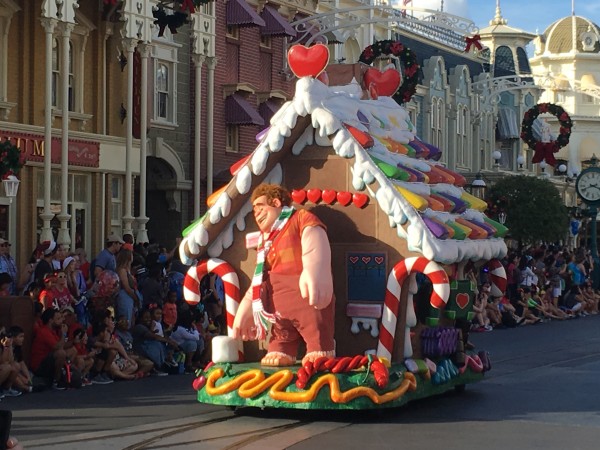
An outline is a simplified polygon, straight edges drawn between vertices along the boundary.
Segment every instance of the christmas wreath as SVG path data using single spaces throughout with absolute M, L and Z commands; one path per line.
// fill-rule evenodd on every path
M 568 145 L 571 132 L 572 124 L 571 118 L 568 114 L 561 106 L 550 103 L 540 103 L 526 111 L 524 115 L 521 127 L 521 139 L 535 152 L 531 163 L 538 163 L 544 160 L 549 164 L 553 166 L 557 163 L 554 154 L 561 148 Z M 554 141 L 548 142 L 541 142 L 534 138 L 532 126 L 535 119 L 542 113 L 548 113 L 554 115 L 558 120 L 560 124 L 559 136 Z
M 359 61 L 369 65 L 378 57 L 384 55 L 392 55 L 399 58 L 403 66 L 403 72 L 404 80 L 400 87 L 392 97 L 399 104 L 407 103 L 416 91 L 418 81 L 418 77 L 419 63 L 418 65 L 416 54 L 406 47 L 399 41 L 385 40 L 380 40 L 365 48 L 360 56 Z
M 16 176 L 24 164 L 24 159 L 19 148 L 11 143 L 8 139 L 0 143 L 0 179 L 4 180 L 12 175 Z

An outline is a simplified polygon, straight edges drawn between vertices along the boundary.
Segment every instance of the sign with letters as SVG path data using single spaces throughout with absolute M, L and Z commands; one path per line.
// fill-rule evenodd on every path
M 36 134 L 0 130 L 0 141 L 9 140 L 15 145 L 20 148 L 21 152 L 25 154 L 25 161 L 43 162 L 45 153 L 45 144 L 44 137 Z M 68 159 L 69 165 L 89 167 L 99 167 L 99 156 L 100 144 L 97 142 L 75 139 L 69 139 L 68 150 Z M 57 137 L 52 137 L 51 154 L 51 159 L 52 163 L 61 164 L 61 138 Z

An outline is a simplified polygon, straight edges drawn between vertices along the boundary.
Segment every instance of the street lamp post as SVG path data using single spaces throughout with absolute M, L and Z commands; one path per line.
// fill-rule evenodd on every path
M 481 173 L 477 173 L 475 177 L 475 178 L 471 184 L 471 194 L 478 198 L 482 199 L 482 201 L 485 197 L 486 184 L 482 177 Z

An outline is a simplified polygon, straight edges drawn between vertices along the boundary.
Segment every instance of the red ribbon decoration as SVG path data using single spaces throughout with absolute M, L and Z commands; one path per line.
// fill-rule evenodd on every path
M 544 160 L 550 165 L 555 166 L 556 162 L 554 155 L 559 149 L 555 141 L 551 142 L 538 142 L 535 144 L 534 155 L 532 159 L 532 163 L 538 163 Z
M 473 44 L 478 50 L 482 50 L 483 47 L 480 41 L 481 38 L 479 34 L 477 34 L 472 37 L 465 37 L 466 47 L 464 51 L 465 52 L 469 52 L 471 48 Z
M 194 13 L 195 11 L 194 4 L 192 0 L 183 0 L 183 2 L 181 6 L 181 11 L 189 10 L 190 13 Z

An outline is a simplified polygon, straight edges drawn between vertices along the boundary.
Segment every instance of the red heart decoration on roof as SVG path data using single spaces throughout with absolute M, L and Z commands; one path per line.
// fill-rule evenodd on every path
M 465 293 L 460 293 L 456 295 L 456 302 L 458 306 L 462 309 L 466 308 L 468 306 L 470 299 L 469 295 Z
M 326 189 L 322 191 L 322 199 L 325 204 L 331 205 L 336 199 L 336 190 Z
M 372 147 L 374 144 L 374 140 L 370 134 L 362 131 L 349 125 L 345 124 L 345 125 L 348 130 L 352 135 L 359 143 L 362 147 L 366 149 Z
M 359 208 L 363 208 L 368 203 L 369 199 L 369 198 L 366 194 L 360 193 L 354 193 L 352 197 L 352 201 L 355 206 Z
M 337 193 L 337 200 L 341 205 L 345 206 L 349 205 L 352 200 L 352 194 L 346 191 L 342 191 Z
M 299 190 L 294 190 L 291 192 L 291 196 L 293 201 L 298 204 L 302 204 L 306 200 L 306 196 L 307 196 L 306 192 L 303 188 Z
M 327 46 L 319 43 L 307 48 L 301 45 L 294 45 L 289 49 L 287 57 L 290 68 L 294 74 L 299 78 L 307 76 L 317 77 L 327 66 L 329 59 L 329 50 Z
M 307 199 L 313 203 L 318 203 L 321 199 L 321 190 L 316 188 L 312 188 L 307 191 Z
M 375 68 L 367 69 L 363 77 L 364 86 L 369 89 L 374 86 L 378 95 L 381 96 L 392 96 L 400 87 L 402 81 L 400 73 L 396 70 L 391 68 L 382 72 Z

